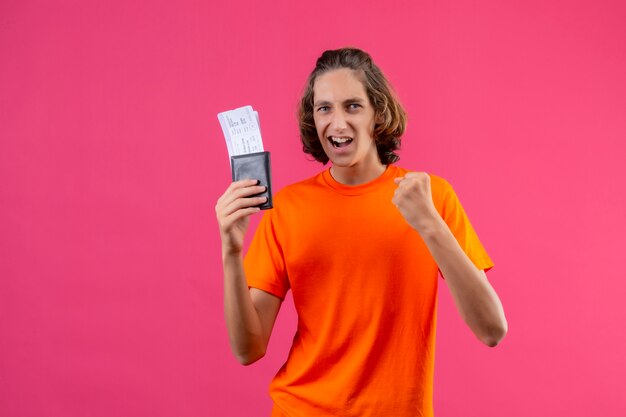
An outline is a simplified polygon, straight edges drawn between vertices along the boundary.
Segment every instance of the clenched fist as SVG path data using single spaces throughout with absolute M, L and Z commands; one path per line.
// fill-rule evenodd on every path
M 398 209 L 407 222 L 417 231 L 421 233 L 433 225 L 436 221 L 440 220 L 440 216 L 435 207 L 432 198 L 430 177 L 428 173 L 422 172 L 411 172 L 402 177 L 395 178 L 394 181 L 398 186 L 392 199 L 393 203 Z

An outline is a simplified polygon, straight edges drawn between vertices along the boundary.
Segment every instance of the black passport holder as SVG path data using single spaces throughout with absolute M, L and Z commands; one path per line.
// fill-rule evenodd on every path
M 273 207 L 272 202 L 271 182 L 270 161 L 270 155 L 268 151 L 254 153 L 231 156 L 232 179 L 235 181 L 246 179 L 257 179 L 261 185 L 266 187 L 266 191 L 250 197 L 266 196 L 268 201 L 258 206 L 263 210 L 269 209 Z

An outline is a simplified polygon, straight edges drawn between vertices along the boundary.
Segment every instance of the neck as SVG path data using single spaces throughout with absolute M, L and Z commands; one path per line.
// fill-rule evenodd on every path
M 369 182 L 377 178 L 384 173 L 386 169 L 386 165 L 383 165 L 379 160 L 378 163 L 368 166 L 357 166 L 343 167 L 334 165 L 330 168 L 330 172 L 333 178 L 338 182 L 345 185 L 354 186 Z

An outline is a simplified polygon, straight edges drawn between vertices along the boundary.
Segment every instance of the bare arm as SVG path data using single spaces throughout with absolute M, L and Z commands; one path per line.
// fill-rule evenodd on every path
M 456 306 L 461 316 L 479 340 L 491 347 L 496 346 L 504 337 L 508 328 L 502 305 L 498 296 L 488 281 L 484 271 L 477 269 L 461 248 L 457 241 L 445 222 L 439 216 L 439 220 L 435 219 L 430 226 L 422 230 L 421 235 L 434 258 L 451 291 Z
M 496 346 L 506 335 L 508 327 L 501 302 L 495 291 L 488 281 L 484 271 L 477 269 L 464 252 L 445 222 L 436 210 L 432 201 L 429 175 L 425 173 L 409 173 L 405 177 L 396 179 L 398 186 L 393 201 L 409 224 L 420 234 L 436 262 L 450 289 L 457 308 L 461 316 L 479 340 L 491 347 Z
M 224 312 L 232 351 L 240 363 L 247 365 L 252 363 L 264 356 L 272 329 L 281 304 L 280 298 L 255 288 L 248 289 L 243 264 L 243 241 L 249 222 L 249 216 L 260 210 L 253 206 L 265 202 L 265 197 L 246 197 L 263 192 L 265 187 L 257 186 L 255 180 L 242 180 L 231 184 L 217 202 L 216 211 L 222 244 L 222 256 L 224 276 Z

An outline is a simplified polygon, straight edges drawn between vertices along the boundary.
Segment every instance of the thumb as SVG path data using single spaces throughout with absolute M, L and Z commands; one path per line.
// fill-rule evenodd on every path
M 395 184 L 400 184 L 404 179 L 404 177 L 397 177 L 393 179 Z

